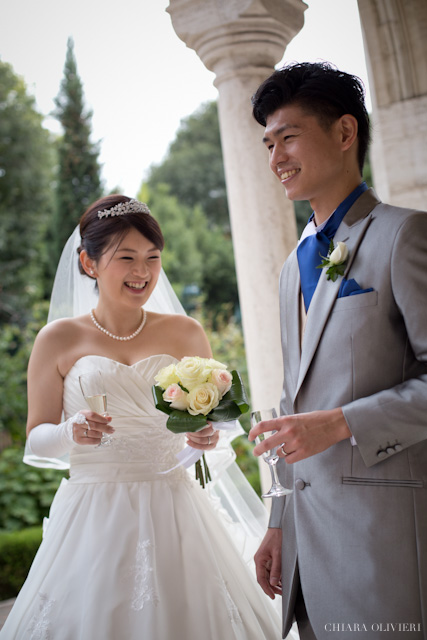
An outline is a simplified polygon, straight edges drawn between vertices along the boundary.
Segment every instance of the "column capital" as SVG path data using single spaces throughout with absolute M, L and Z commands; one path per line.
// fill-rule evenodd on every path
M 216 74 L 216 86 L 229 77 L 239 74 L 253 75 L 255 70 L 265 76 L 269 75 L 277 62 L 281 60 L 285 49 L 290 40 L 300 31 L 304 23 L 304 12 L 307 6 L 303 0 L 208 0 L 171 0 L 167 10 L 170 14 L 175 32 L 189 47 L 195 50 L 207 68 Z

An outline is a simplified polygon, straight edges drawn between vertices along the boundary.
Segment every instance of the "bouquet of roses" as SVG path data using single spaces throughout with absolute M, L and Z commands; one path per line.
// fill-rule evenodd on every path
M 211 358 L 191 357 L 185 357 L 177 363 L 162 368 L 154 378 L 157 384 L 152 387 L 156 408 L 169 415 L 166 426 L 174 433 L 195 432 L 207 426 L 207 421 L 224 422 L 234 420 L 250 409 L 245 389 L 239 373 L 235 371 L 228 372 L 226 365 Z M 210 473 L 203 453 L 203 459 L 204 474 L 200 460 L 196 461 L 196 477 L 203 487 L 210 479 Z

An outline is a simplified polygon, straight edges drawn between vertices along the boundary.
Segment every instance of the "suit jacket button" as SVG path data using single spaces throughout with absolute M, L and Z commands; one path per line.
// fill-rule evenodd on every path
M 383 459 L 383 458 L 387 457 L 387 454 L 385 450 L 381 450 L 377 452 L 377 456 L 379 459 Z
M 305 488 L 306 484 L 303 479 L 299 478 L 295 480 L 295 488 L 301 490 L 302 490 Z
M 394 447 L 395 451 L 398 452 L 402 451 L 403 447 L 400 444 L 396 444 Z
M 395 448 L 393 447 L 389 447 L 386 449 L 386 453 L 390 455 L 395 453 Z

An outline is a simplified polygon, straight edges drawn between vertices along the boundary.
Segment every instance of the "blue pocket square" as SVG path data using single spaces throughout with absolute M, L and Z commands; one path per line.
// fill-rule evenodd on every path
M 338 298 L 365 293 L 373 291 L 373 288 L 362 289 L 358 283 L 353 279 L 348 280 L 344 277 L 341 282 L 340 288 L 338 294 Z

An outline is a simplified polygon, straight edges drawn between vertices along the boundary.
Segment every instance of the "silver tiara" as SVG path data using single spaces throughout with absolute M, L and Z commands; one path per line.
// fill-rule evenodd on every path
M 99 219 L 110 217 L 119 216 L 124 215 L 131 212 L 140 213 L 150 214 L 151 213 L 149 209 L 145 203 L 142 203 L 134 199 L 130 199 L 129 201 L 120 203 L 108 209 L 102 211 L 98 211 L 97 215 Z

